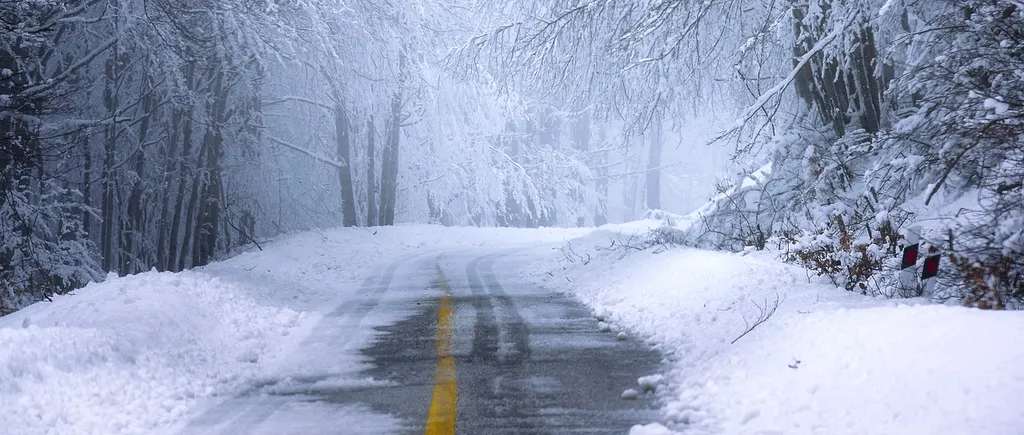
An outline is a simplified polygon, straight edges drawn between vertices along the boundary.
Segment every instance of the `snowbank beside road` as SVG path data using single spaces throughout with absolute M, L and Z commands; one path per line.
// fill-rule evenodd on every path
M 304 315 L 290 309 L 265 306 L 244 295 L 236 285 L 202 273 L 188 272 L 177 274 L 152 272 L 123 278 L 116 277 L 44 303 L 39 303 L 0 319 L 0 407 L 3 411 L 2 431 L 7 434 L 90 434 L 143 433 L 153 427 L 182 418 L 196 399 L 231 390 L 262 367 L 264 356 L 272 357 L 271 348 L 303 321 Z
M 781 263 L 764 253 L 745 255 L 684 249 L 632 251 L 608 248 L 619 232 L 643 231 L 654 221 L 605 228 L 573 241 L 570 255 L 557 253 L 539 263 L 531 275 L 545 286 L 569 289 L 594 309 L 597 316 L 642 337 L 668 355 L 669 371 L 659 392 L 668 426 L 687 433 L 777 434 L 1018 434 L 1024 424 L 1018 405 L 1024 401 L 1024 350 L 1017 343 L 1024 343 L 1024 312 L 986 312 L 965 308 L 930 305 L 918 300 L 871 299 L 841 290 L 809 275 L 806 270 Z M 775 307 L 776 299 L 779 307 L 764 323 L 742 335 Z M 636 433 L 657 433 L 655 427 L 637 427 Z

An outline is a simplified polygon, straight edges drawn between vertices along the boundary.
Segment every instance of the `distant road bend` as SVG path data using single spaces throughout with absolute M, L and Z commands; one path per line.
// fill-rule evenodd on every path
M 396 433 L 437 435 L 446 434 L 626 434 L 632 425 L 658 420 L 650 397 L 627 401 L 620 397 L 624 390 L 636 387 L 637 378 L 658 372 L 660 356 L 635 339 L 619 340 L 614 334 L 602 332 L 588 310 L 574 299 L 532 286 L 519 277 L 519 271 L 532 259 L 528 249 L 428 253 L 396 261 L 364 281 L 359 293 L 363 298 L 340 305 L 313 333 L 323 346 L 347 346 L 343 331 L 358 328 L 367 316 L 390 310 L 406 313 L 405 320 L 379 329 L 383 334 L 372 347 L 361 350 L 373 366 L 364 375 L 383 382 L 370 386 L 326 388 L 315 383 L 324 377 L 311 372 L 308 377 L 288 379 L 301 384 L 285 390 L 254 386 L 251 391 L 217 405 L 189 423 L 182 434 L 226 434 L 271 433 L 280 430 L 280 416 L 275 416 L 276 428 L 266 427 L 271 415 L 287 412 L 294 401 L 313 401 L 341 406 L 357 404 L 399 418 L 404 425 Z M 306 433 L 376 433 L 331 424 Z

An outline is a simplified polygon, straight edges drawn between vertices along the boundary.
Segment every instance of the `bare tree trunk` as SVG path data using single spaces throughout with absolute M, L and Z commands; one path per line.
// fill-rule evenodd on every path
M 104 106 L 113 121 L 105 128 L 104 149 L 104 159 L 102 177 L 102 187 L 101 209 L 102 223 L 100 241 L 101 245 L 102 267 L 104 271 L 112 271 L 115 267 L 114 243 L 116 239 L 114 234 L 116 217 L 115 212 L 115 197 L 116 182 L 114 174 L 114 165 L 118 125 L 116 121 L 119 105 L 117 91 L 117 87 L 120 76 L 118 66 L 117 49 L 106 62 L 105 69 L 106 85 L 104 91 Z
M 226 106 L 228 98 L 228 90 L 224 83 L 225 73 L 219 62 L 214 67 L 211 103 L 207 106 L 212 123 L 205 129 L 203 149 L 204 163 L 201 173 L 205 175 L 200 182 L 201 188 L 197 189 L 200 193 L 198 206 L 199 214 L 196 221 L 196 231 L 192 266 L 206 265 L 213 259 L 216 252 L 220 226 L 222 183 L 220 162 L 222 153 L 223 139 L 222 126 L 227 120 Z
M 196 208 L 199 201 L 199 195 L 201 187 L 201 177 L 198 173 L 194 178 L 192 185 L 191 194 L 189 198 L 185 215 L 185 219 L 182 223 L 185 230 L 178 259 L 176 271 L 184 270 L 188 266 L 194 264 L 195 254 L 195 244 L 193 238 L 193 234 L 196 223 Z M 192 262 L 188 262 L 191 258 Z
M 536 139 L 539 144 L 555 147 L 559 141 L 559 133 L 562 126 L 557 122 L 557 118 L 552 115 L 550 108 L 544 108 L 540 117 L 541 121 L 536 132 Z M 538 216 L 537 225 L 552 227 L 558 225 L 558 211 L 556 207 L 552 206 L 539 211 L 544 215 Z M 549 196 L 557 202 L 557 198 L 564 194 L 554 185 L 545 187 Z
M 587 110 L 580 114 L 575 121 L 574 136 L 574 141 L 576 149 L 581 155 L 585 156 L 589 153 L 591 138 L 591 119 L 589 110 Z M 574 196 L 577 202 L 581 204 L 585 204 L 586 197 L 582 187 L 589 182 L 580 176 L 579 183 L 581 187 L 579 191 L 575 192 Z M 586 215 L 584 211 L 577 218 L 577 227 L 582 227 L 586 225 Z
M 180 271 L 183 267 L 180 258 L 184 257 L 184 242 L 180 235 L 180 231 L 187 223 L 182 220 L 182 216 L 185 210 L 185 200 L 186 192 L 189 182 L 188 169 L 195 171 L 195 168 L 187 165 L 192 161 L 192 120 L 189 116 L 183 126 L 182 148 L 178 165 L 178 183 L 176 196 L 171 199 L 175 202 L 173 217 L 170 222 L 170 231 L 168 256 L 170 260 L 169 270 Z
M 93 170 L 92 153 L 92 148 L 90 140 L 91 135 L 87 132 L 81 134 L 82 147 L 84 160 L 83 165 L 81 189 L 83 207 L 82 208 L 82 220 L 83 230 L 87 238 L 92 239 L 92 212 L 90 209 L 92 205 L 92 175 Z
M 375 128 L 372 114 L 367 121 L 367 140 L 366 161 L 367 169 L 367 183 L 366 187 L 367 195 L 367 226 L 376 226 L 378 217 L 377 196 L 377 183 L 375 169 L 376 169 Z
M 174 200 L 173 217 L 170 222 L 170 230 L 168 256 L 168 270 L 179 271 L 183 269 L 185 250 L 179 246 L 184 243 L 180 237 L 180 231 L 186 223 L 182 221 L 182 215 L 185 210 L 185 196 L 188 183 L 187 169 L 196 170 L 188 165 L 192 160 L 193 115 L 182 108 L 180 114 L 185 120 L 182 129 L 182 148 L 177 165 L 178 169 L 177 173 L 178 183 L 176 195 L 169 200 Z M 195 89 L 195 65 L 191 62 L 186 69 L 186 82 L 189 89 Z
M 639 205 L 642 185 L 639 171 L 643 166 L 642 157 L 638 154 L 629 157 L 627 161 L 627 171 L 629 174 L 623 180 L 623 205 L 626 213 L 621 217 L 626 221 L 633 221 L 637 216 L 637 212 Z M 637 145 L 638 138 L 630 137 L 630 148 L 643 147 L 643 136 L 641 136 Z
M 336 132 L 336 145 L 338 160 L 345 166 L 338 168 L 338 174 L 341 194 L 343 226 L 350 227 L 358 225 L 355 203 L 355 198 L 352 174 L 350 128 L 350 119 L 343 101 L 339 92 L 335 90 L 336 103 L 334 109 L 334 113 Z
M 523 227 L 529 225 L 529 220 L 521 203 L 515 195 L 515 187 L 507 182 L 503 185 L 505 193 L 504 210 L 499 214 L 498 221 L 498 225 L 509 227 Z M 501 145 L 505 153 L 515 162 L 521 163 L 520 146 L 519 139 L 516 135 L 517 131 L 517 125 L 512 121 L 507 121 L 505 127 L 505 134 L 501 141 Z
M 598 176 L 595 182 L 595 187 L 597 198 L 594 214 L 594 226 L 601 226 L 608 223 L 607 211 L 608 195 L 608 183 L 607 170 L 603 168 L 597 168 Z M 598 164 L 605 164 L 607 159 L 606 152 L 601 152 L 599 155 Z
M 646 175 L 646 205 L 648 209 L 661 209 L 660 194 L 661 160 L 663 146 L 662 127 L 662 121 L 660 116 L 656 116 L 653 122 L 649 150 Z
M 877 133 L 881 126 L 881 112 L 882 108 L 881 97 L 883 92 L 876 73 L 876 66 L 878 61 L 873 30 L 868 22 L 860 23 L 859 42 L 852 57 L 855 81 L 857 85 L 858 102 L 860 103 L 860 121 L 863 128 L 870 133 Z
M 521 146 L 517 150 L 518 157 L 516 162 L 524 166 L 530 162 L 529 156 L 525 156 L 521 151 L 524 145 L 527 148 L 537 145 L 537 133 L 538 129 L 537 124 L 533 119 L 528 118 L 524 124 Z M 527 197 L 525 206 L 526 210 L 526 227 L 533 228 L 539 227 L 542 223 L 542 215 L 545 211 L 534 200 L 533 196 Z
M 183 115 L 180 109 L 175 108 L 171 116 L 170 124 L 171 132 L 170 137 L 165 141 L 166 147 L 163 151 L 163 168 L 162 181 L 158 191 L 160 195 L 159 200 L 161 209 L 157 226 L 158 236 L 156 266 L 160 271 L 166 271 L 171 269 L 170 258 L 174 258 L 175 252 L 168 252 L 168 243 L 172 227 L 177 227 L 177 221 L 170 221 L 170 203 L 176 198 L 169 194 L 172 184 L 172 174 L 180 171 L 180 161 L 177 157 L 178 145 L 180 139 L 183 121 Z
M 394 225 L 395 204 L 397 193 L 397 179 L 398 151 L 400 138 L 401 106 L 401 93 L 397 92 L 393 95 L 391 120 L 389 121 L 387 141 L 382 156 L 381 197 L 379 225 Z
M 393 95 L 391 107 L 391 117 L 388 128 L 388 135 L 382 158 L 381 193 L 380 225 L 393 225 L 395 220 L 397 193 L 398 163 L 400 140 L 400 133 L 402 118 L 402 108 L 404 77 L 404 73 L 406 65 L 406 56 L 404 51 L 400 54 L 399 67 L 401 76 L 398 89 Z
M 139 125 L 138 146 L 134 155 L 134 170 L 136 175 L 132 183 L 131 191 L 128 203 L 128 214 L 125 227 L 122 231 L 127 245 L 122 248 L 121 270 L 127 274 L 136 273 L 145 269 L 145 265 L 149 264 L 143 251 L 142 234 L 144 230 L 144 212 L 142 208 L 142 199 L 143 183 L 145 172 L 145 153 L 143 147 L 148 138 L 153 100 L 148 88 L 148 79 L 144 79 L 141 91 L 143 96 L 141 101 L 142 115 Z
M 596 172 L 595 189 L 597 198 L 594 215 L 594 226 L 600 226 L 608 223 L 607 213 L 608 193 L 608 172 L 605 166 L 607 163 L 607 151 L 600 151 L 596 157 Z M 605 132 L 602 126 L 598 132 L 598 147 L 605 147 Z
M 199 266 L 207 264 L 213 259 L 216 252 L 220 227 L 220 223 L 222 187 L 220 169 L 220 164 L 222 137 L 219 131 L 210 134 L 209 145 L 205 147 L 205 165 L 204 170 L 206 182 L 201 184 L 199 206 L 199 215 L 196 222 L 195 253 L 192 266 Z M 219 130 L 219 126 L 215 126 L 211 129 Z

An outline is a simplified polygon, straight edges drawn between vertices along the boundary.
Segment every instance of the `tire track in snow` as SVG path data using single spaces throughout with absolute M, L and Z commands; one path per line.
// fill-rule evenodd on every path
M 496 430 L 495 423 L 519 433 L 534 433 L 540 430 L 534 417 L 540 412 L 539 401 L 531 390 L 523 387 L 519 380 L 527 376 L 525 364 L 530 358 L 529 331 L 525 322 L 493 273 L 493 262 L 513 250 L 476 257 L 468 264 L 466 273 L 472 295 L 471 302 L 476 312 L 476 320 L 472 348 L 466 372 L 470 373 L 467 380 L 472 386 L 466 389 L 468 396 L 463 411 L 459 415 L 457 426 L 463 433 L 478 433 L 482 430 Z
M 281 379 L 257 382 L 236 396 L 223 401 L 189 421 L 180 434 L 189 435 L 200 433 L 210 433 L 232 435 L 253 432 L 278 410 L 290 401 L 286 398 L 259 394 L 265 389 L 276 385 Z M 372 274 L 362 281 L 357 293 L 365 296 L 348 299 L 326 314 L 320 323 L 300 345 L 298 349 L 315 342 L 318 338 L 340 330 L 344 331 L 359 327 L 368 313 L 376 309 L 385 294 L 389 289 L 399 267 L 426 256 L 434 255 L 437 251 L 430 251 L 406 256 L 392 263 L 381 272 Z M 347 350 L 353 334 L 342 334 L 330 343 L 339 350 Z M 307 377 L 315 381 L 329 377 L 322 374 Z M 329 319 L 337 319 L 328 325 L 324 322 Z

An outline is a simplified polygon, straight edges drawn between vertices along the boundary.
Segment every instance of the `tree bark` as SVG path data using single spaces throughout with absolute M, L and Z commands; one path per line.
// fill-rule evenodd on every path
M 130 274 L 145 270 L 145 264 L 151 263 L 145 259 L 146 255 L 143 251 L 142 234 L 144 230 L 144 211 L 142 207 L 143 182 L 145 173 L 145 153 L 143 147 L 147 140 L 149 133 L 151 113 L 153 106 L 152 94 L 148 92 L 148 80 L 144 78 L 144 84 L 141 90 L 143 97 L 141 102 L 142 116 L 139 125 L 138 144 L 139 148 L 135 150 L 134 159 L 134 169 L 136 176 L 132 182 L 131 192 L 129 198 L 126 225 L 123 231 L 126 244 L 122 249 L 121 270 L 125 273 Z
M 511 185 L 507 180 L 504 187 L 505 193 L 504 212 L 499 216 L 498 223 L 501 226 L 512 227 L 522 227 L 529 226 L 529 219 L 523 205 L 516 196 L 516 186 Z M 502 146 L 507 156 L 517 163 L 521 163 L 520 143 L 520 139 L 517 135 L 517 125 L 512 121 L 507 121 L 505 127 L 505 134 L 501 141 Z
M 375 128 L 372 114 L 367 121 L 367 151 L 366 149 L 367 181 L 366 189 L 367 195 L 367 226 L 376 226 L 378 217 L 377 196 L 376 163 Z
M 195 253 L 193 235 L 195 224 L 196 206 L 199 199 L 200 187 L 200 175 L 197 174 L 194 178 L 192 185 L 191 194 L 187 204 L 187 209 L 185 215 L 185 219 L 182 223 L 185 230 L 177 263 L 176 271 L 181 271 L 190 265 L 189 260 L 195 258 Z
M 591 129 L 591 121 L 589 111 L 585 111 L 575 120 L 574 137 L 575 146 L 580 155 L 587 155 L 590 149 Z M 582 187 L 590 181 L 579 177 L 578 183 L 582 186 L 572 195 L 578 204 L 585 205 L 586 195 Z M 586 213 L 581 213 L 577 218 L 577 227 L 582 227 L 586 225 Z
M 173 217 L 170 222 L 170 230 L 168 256 L 168 270 L 179 271 L 183 269 L 185 250 L 180 246 L 184 244 L 180 236 L 180 231 L 187 223 L 182 221 L 182 215 L 185 210 L 185 198 L 188 182 L 187 169 L 196 170 L 188 165 L 192 160 L 193 116 L 186 111 L 190 108 L 182 108 L 180 114 L 185 119 L 182 129 L 182 146 L 180 156 L 177 164 L 178 170 L 177 176 L 178 182 L 176 196 L 170 199 L 176 203 L 173 209 Z M 189 89 L 195 89 L 195 65 L 191 62 L 186 69 L 186 82 Z
M 105 128 L 104 147 L 104 157 L 103 161 L 101 211 L 102 221 L 100 241 L 101 245 L 102 269 L 107 272 L 114 270 L 115 266 L 114 244 L 116 239 L 114 233 L 116 217 L 115 212 L 115 190 L 116 186 L 114 162 L 118 129 L 116 118 L 119 104 L 117 91 L 117 87 L 120 76 L 118 66 L 117 49 L 106 62 L 105 69 L 106 84 L 104 90 L 104 105 L 109 115 L 116 122 L 112 122 Z
M 223 138 L 222 128 L 229 118 L 226 108 L 228 97 L 228 90 L 224 83 L 226 74 L 218 61 L 215 68 L 210 104 L 208 105 L 209 115 L 212 122 L 206 129 L 203 148 L 204 163 L 202 172 L 205 176 L 201 181 L 199 215 L 196 222 L 197 231 L 192 266 L 207 265 L 213 258 L 216 253 L 220 227 L 221 203 L 222 190 L 221 161 Z
M 169 261 L 176 253 L 167 251 L 172 226 L 176 227 L 177 221 L 170 221 L 170 203 L 176 198 L 169 194 L 174 180 L 173 174 L 180 171 L 180 161 L 177 156 L 180 137 L 182 132 L 183 116 L 181 109 L 175 108 L 171 114 L 170 125 L 171 132 L 169 137 L 165 142 L 166 146 L 163 150 L 163 172 L 159 191 L 160 213 L 157 225 L 158 236 L 156 266 L 159 271 L 168 271 L 171 267 Z
M 596 161 L 596 175 L 595 188 L 597 197 L 594 215 L 594 226 L 601 226 L 608 223 L 607 211 L 608 197 L 608 172 L 605 166 L 607 163 L 607 151 L 601 151 L 597 154 Z M 598 146 L 601 147 L 605 146 L 605 132 L 602 126 L 598 132 Z
M 402 118 L 402 106 L 404 81 L 404 73 L 406 66 L 406 55 L 404 51 L 400 54 L 399 64 L 400 76 L 398 88 L 393 95 L 391 107 L 391 117 L 389 121 L 387 141 L 382 158 L 381 193 L 381 206 L 379 222 L 382 225 L 393 225 L 395 220 L 397 192 L 398 165 L 400 141 L 400 133 Z
M 90 209 L 92 205 L 92 177 L 93 167 L 92 156 L 91 135 L 87 133 L 82 133 L 81 137 L 83 153 L 83 165 L 81 189 L 82 199 L 83 204 L 82 211 L 82 219 L 83 231 L 87 239 L 92 239 L 92 212 Z
M 646 205 L 648 209 L 661 209 L 660 194 L 661 159 L 663 144 L 661 115 L 655 117 L 652 127 L 646 175 Z
M 401 106 L 401 93 L 397 92 L 393 95 L 391 120 L 389 121 L 387 141 L 382 155 L 381 196 L 379 223 L 386 226 L 394 224 L 395 203 L 397 194 L 397 179 L 398 151 L 400 138 Z
M 334 113 L 336 132 L 336 143 L 337 159 L 345 166 L 337 168 L 341 193 L 341 199 L 343 226 L 350 227 L 358 225 L 355 203 L 355 198 L 352 174 L 350 128 L 350 119 L 343 101 L 339 92 L 335 91 L 336 103 L 334 109 Z

